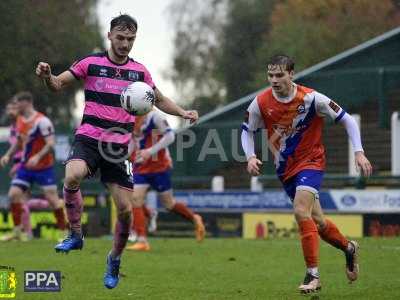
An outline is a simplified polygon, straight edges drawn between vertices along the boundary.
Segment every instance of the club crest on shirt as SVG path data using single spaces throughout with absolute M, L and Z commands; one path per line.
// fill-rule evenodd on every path
M 300 115 L 301 114 L 305 113 L 305 106 L 302 104 L 301 104 L 297 106 L 297 111 Z
M 332 100 L 330 100 L 329 105 L 330 108 L 337 113 L 339 112 L 340 108 L 341 107 Z
M 131 81 L 138 81 L 140 76 L 139 75 L 137 72 L 133 71 L 129 71 L 128 74 L 128 79 Z
M 99 71 L 99 76 L 106 77 L 107 77 L 108 73 L 107 75 L 108 72 L 106 68 L 101 68 Z

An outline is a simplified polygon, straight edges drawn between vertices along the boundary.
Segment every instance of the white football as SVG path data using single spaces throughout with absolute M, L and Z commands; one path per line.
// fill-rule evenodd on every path
M 155 101 L 155 97 L 154 90 L 147 84 L 143 82 L 138 81 L 134 82 L 125 88 L 121 94 L 120 100 L 121 102 L 121 106 L 128 112 L 133 115 L 141 116 L 151 111 L 153 107 Z

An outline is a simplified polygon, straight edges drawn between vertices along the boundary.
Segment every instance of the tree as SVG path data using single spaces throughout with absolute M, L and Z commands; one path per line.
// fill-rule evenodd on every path
M 297 70 L 301 70 L 339 53 L 387 31 L 399 24 L 399 9 L 392 0 L 382 0 L 378 1 L 358 0 L 349 1 L 341 0 L 328 0 L 324 1 L 314 0 L 285 0 L 276 5 L 272 14 L 271 22 L 272 28 L 269 34 L 265 36 L 263 45 L 259 51 L 259 60 L 265 60 L 270 56 L 276 53 L 285 53 L 295 58 Z
M 231 102 L 252 92 L 259 88 L 256 84 L 256 77 L 259 69 L 263 67 L 263 63 L 259 61 L 257 54 L 263 42 L 263 37 L 270 31 L 270 14 L 274 6 L 276 1 L 272 0 L 237 0 L 235 1 L 230 1 L 228 7 L 227 20 L 222 28 L 221 43 L 221 50 L 218 58 L 216 62 L 218 73 L 218 77 L 222 85 L 226 90 L 226 102 Z
M 277 53 L 284 53 L 294 57 L 297 70 L 301 70 L 385 32 L 399 23 L 400 0 L 382 0 L 378 1 L 358 0 L 351 1 L 339 0 L 281 0 L 222 0 L 194 1 L 175 0 L 170 10 L 176 33 L 174 42 L 175 48 L 172 73 L 169 77 L 180 89 L 182 98 L 190 100 L 203 113 L 233 101 L 266 85 L 266 64 L 270 56 Z
M 222 25 L 225 19 L 224 15 L 226 0 L 211 0 L 207 1 L 195 0 L 190 1 L 180 0 L 176 0 L 169 6 L 169 12 L 174 28 L 175 33 L 174 40 L 175 50 L 173 56 L 173 61 L 172 72 L 167 75 L 168 77 L 176 86 L 181 98 L 192 101 L 199 110 L 207 110 L 208 105 L 205 106 L 203 100 L 215 107 L 219 104 L 224 94 L 224 90 L 217 78 L 215 68 L 215 64 L 220 48 L 220 42 L 219 38 Z
M 95 12 L 97 0 L 46 1 L 42 0 L 35 1 L 13 0 L 11 1 L 0 1 L 0 18 L 5 25 L 0 32 L 0 39 L 2 43 L 0 50 L 0 84 L 3 89 L 1 100 L 3 104 L 14 94 L 21 90 L 30 90 L 34 93 L 36 106 L 50 116 L 56 124 L 65 125 L 70 124 L 71 109 L 74 105 L 74 96 L 79 86 L 79 84 L 59 94 L 52 94 L 47 91 L 43 84 L 35 75 L 34 71 L 38 61 L 46 61 L 51 64 L 53 73 L 57 74 L 67 69 L 76 59 L 104 46 Z
M 225 0 L 193 1 L 175 0 L 169 10 L 176 32 L 174 41 L 175 49 L 173 60 L 173 72 L 168 76 L 178 88 L 181 97 L 192 101 L 192 106 L 202 113 L 207 112 L 247 94 L 255 89 L 254 83 L 259 65 L 256 54 L 262 42 L 262 38 L 269 29 L 269 15 L 275 0 L 241 0 L 231 1 Z

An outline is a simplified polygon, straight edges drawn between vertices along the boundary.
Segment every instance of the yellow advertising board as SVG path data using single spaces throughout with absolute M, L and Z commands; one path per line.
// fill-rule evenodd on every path
M 56 220 L 53 212 L 49 211 L 32 211 L 30 214 L 30 222 L 33 230 L 40 229 L 39 236 L 44 239 L 53 240 L 57 240 L 64 237 L 64 232 L 57 229 L 56 224 Z M 5 213 L 0 213 L 0 235 L 14 227 L 10 211 Z M 88 213 L 83 212 L 81 221 L 83 225 L 88 223 Z
M 243 237 L 249 239 L 262 238 L 293 237 L 298 237 L 298 228 L 293 214 L 273 213 L 243 213 Z M 363 236 L 363 222 L 362 215 L 344 215 L 333 214 L 325 216 L 336 224 L 339 229 L 345 236 L 357 238 Z

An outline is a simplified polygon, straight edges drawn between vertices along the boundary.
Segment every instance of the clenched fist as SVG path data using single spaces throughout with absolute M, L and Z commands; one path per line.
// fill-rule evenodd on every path
M 36 75 L 42 79 L 46 79 L 50 78 L 51 74 L 51 69 L 49 64 L 45 62 L 39 62 L 36 69 Z

